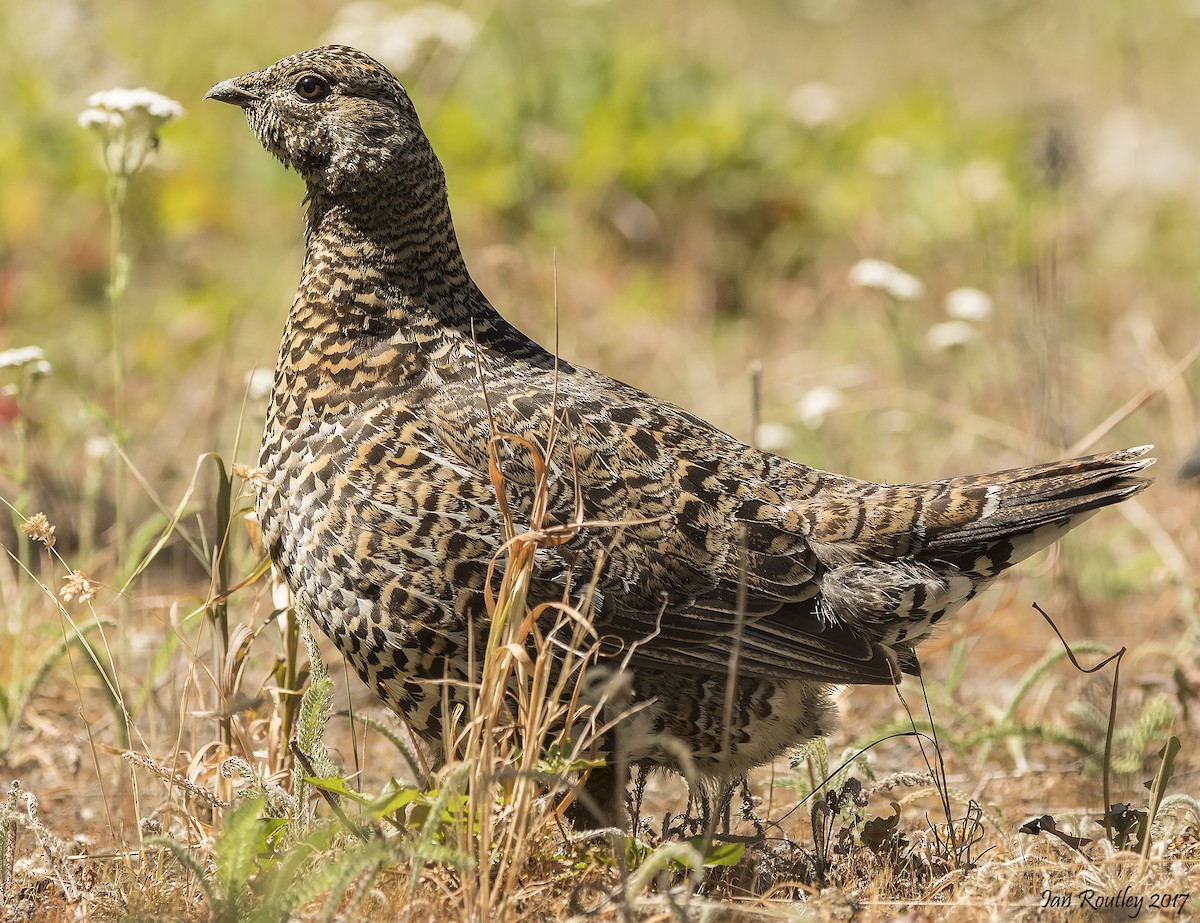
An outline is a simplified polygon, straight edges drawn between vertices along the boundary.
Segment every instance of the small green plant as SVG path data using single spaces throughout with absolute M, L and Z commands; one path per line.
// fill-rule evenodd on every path
M 288 819 L 265 814 L 266 804 L 262 799 L 247 799 L 225 812 L 220 832 L 214 844 L 211 870 L 200 864 L 183 845 L 172 839 L 160 837 L 149 839 L 146 846 L 166 851 L 187 869 L 204 894 L 213 923 L 283 923 L 303 907 L 319 899 L 324 899 L 323 920 L 331 920 L 344 896 L 360 875 L 370 876 L 393 855 L 389 842 L 379 839 L 340 848 L 336 841 L 339 828 L 329 823 L 320 824 L 299 839 L 287 836 Z

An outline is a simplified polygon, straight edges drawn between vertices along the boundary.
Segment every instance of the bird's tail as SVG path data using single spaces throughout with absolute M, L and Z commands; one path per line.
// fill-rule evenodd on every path
M 925 530 L 925 554 L 957 554 L 985 553 L 992 559 L 990 567 L 977 568 L 993 574 L 1044 548 L 1098 510 L 1128 498 L 1146 488 L 1153 481 L 1138 474 L 1156 461 L 1146 455 L 1153 446 L 1140 446 L 1116 452 L 1081 457 L 1040 465 L 951 479 L 940 483 L 948 496 L 974 497 L 979 503 L 978 514 L 967 520 L 951 516 L 939 520 L 936 504 Z
M 1002 571 L 1046 547 L 1100 509 L 1133 496 L 1152 482 L 1138 473 L 1155 462 L 1146 456 L 1150 445 L 1111 453 L 1077 458 L 1041 465 L 910 485 L 879 486 L 874 515 L 859 516 L 858 548 L 869 548 L 873 554 L 836 560 L 825 545 L 816 549 L 833 563 L 822 583 L 823 609 L 830 621 L 847 623 L 892 651 L 902 671 L 917 672 L 916 648 L 938 622 L 976 595 Z M 897 525 L 908 521 L 907 533 Z

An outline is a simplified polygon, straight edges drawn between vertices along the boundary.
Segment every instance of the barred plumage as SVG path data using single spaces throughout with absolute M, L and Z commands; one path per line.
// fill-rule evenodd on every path
M 822 471 L 749 447 L 684 410 L 593 371 L 556 359 L 503 320 L 472 281 L 457 245 L 442 171 L 405 91 L 381 65 L 355 49 L 332 45 L 289 57 L 260 71 L 214 85 L 209 97 L 241 106 L 263 146 L 304 178 L 308 189 L 307 257 L 280 351 L 261 457 L 267 475 L 256 502 L 271 555 L 295 593 L 371 688 L 427 741 L 440 737 L 444 676 L 466 678 L 467 625 L 486 621 L 481 589 L 504 535 L 486 459 L 490 428 L 544 442 L 553 411 L 570 438 L 553 443 L 549 512 L 555 519 L 629 522 L 620 530 L 584 526 L 570 541 L 540 553 L 533 598 L 560 599 L 569 573 L 597 575 L 590 616 L 599 634 L 622 644 L 638 641 L 630 662 L 634 700 L 646 706 L 631 719 L 632 760 L 677 767 L 668 737 L 682 744 L 698 771 L 710 777 L 733 777 L 830 728 L 829 687 L 841 683 L 889 684 L 918 669 L 916 648 L 938 622 L 974 596 L 999 572 L 1050 543 L 1097 510 L 1145 488 L 1146 447 L 1008 471 L 908 485 L 880 485 Z M 534 478 L 527 457 L 514 451 L 504 462 L 516 518 L 527 523 Z M 722 748 L 727 673 L 739 603 L 744 609 L 729 748 Z

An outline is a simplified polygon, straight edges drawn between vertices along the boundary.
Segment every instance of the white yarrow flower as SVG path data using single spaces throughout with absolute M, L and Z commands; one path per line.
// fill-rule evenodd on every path
M 977 288 L 965 286 L 954 289 L 946 295 L 944 302 L 945 309 L 948 315 L 959 320 L 975 322 L 981 321 L 990 315 L 993 309 L 993 301 L 987 293 Z
M 96 108 L 89 108 L 81 112 L 77 118 L 79 126 L 85 128 L 93 129 L 103 132 L 114 132 L 120 129 L 124 123 L 123 117 L 118 113 Z
M 883 288 L 897 269 L 894 265 L 878 259 L 868 258 L 857 261 L 851 268 L 849 275 L 851 283 L 861 287 L 876 288 Z
M 394 69 L 404 71 L 414 65 L 422 51 L 432 45 L 442 45 L 461 51 L 469 47 L 478 29 L 473 20 L 462 12 L 438 3 L 425 3 L 402 12 L 394 12 L 387 5 L 369 0 L 360 0 L 342 8 L 325 37 L 328 42 L 354 45 L 368 51 Z
M 768 422 L 759 425 L 755 432 L 755 444 L 760 448 L 766 451 L 778 451 L 791 444 L 793 437 L 793 431 L 788 427 L 780 423 Z
M 115 455 L 115 449 L 111 437 L 102 435 L 93 435 L 86 440 L 84 446 L 84 454 L 87 459 L 98 462 L 107 460 Z
M 1134 107 L 1123 107 L 1110 112 L 1102 123 L 1099 137 L 1094 146 L 1095 155 L 1091 172 L 1093 180 L 1102 190 L 1113 193 L 1139 191 L 1159 195 L 1171 194 L 1194 188 L 1200 169 L 1200 161 L 1179 133 L 1156 119 L 1149 111 Z
M 126 118 L 147 118 L 159 124 L 164 124 L 183 115 L 184 110 L 181 104 L 166 96 L 143 87 L 134 89 L 116 88 L 91 94 L 86 102 L 90 108 L 84 112 L 97 112 L 122 116 Z
M 837 409 L 844 402 L 844 396 L 838 389 L 828 385 L 822 385 L 811 389 L 801 396 L 795 407 L 797 414 L 805 426 L 810 429 L 819 429 L 824 423 L 828 414 Z
M 81 127 L 95 131 L 101 139 L 106 167 L 111 173 L 127 176 L 137 172 L 144 164 L 149 154 L 158 148 L 158 129 L 183 115 L 184 109 L 177 101 L 146 88 L 125 89 L 120 87 L 94 93 L 88 97 L 86 109 L 79 114 L 77 121 Z
M 263 400 L 270 396 L 273 385 L 273 370 L 266 368 L 258 368 L 246 374 L 245 381 L 248 397 L 252 400 Z
M 22 369 L 33 378 L 39 378 L 47 376 L 53 371 L 52 366 L 46 358 L 43 350 L 35 345 L 10 349 L 0 352 L 0 368 L 13 368 Z
M 26 346 L 0 351 L 0 368 L 21 368 L 32 365 L 44 364 L 47 372 L 51 369 L 46 361 L 44 351 L 39 346 Z
M 841 98 L 837 89 L 825 83 L 813 82 L 800 85 L 793 90 L 788 99 L 788 110 L 793 119 L 807 127 L 813 128 L 830 123 L 840 117 L 842 110 Z
M 928 329 L 926 339 L 930 348 L 940 351 L 964 346 L 975 338 L 977 334 L 977 328 L 972 324 L 962 320 L 955 320 L 935 324 Z
M 91 94 L 87 101 L 88 108 L 81 112 L 77 120 L 80 127 L 96 129 L 102 133 L 110 133 L 123 130 L 155 135 L 158 128 L 183 115 L 184 110 L 180 103 L 168 97 L 145 88 L 130 89 L 116 88 Z
M 849 275 L 851 283 L 861 287 L 874 289 L 882 291 L 899 301 L 914 301 L 924 294 L 924 284 L 916 277 L 883 260 L 868 258 L 858 261 L 851 269 Z

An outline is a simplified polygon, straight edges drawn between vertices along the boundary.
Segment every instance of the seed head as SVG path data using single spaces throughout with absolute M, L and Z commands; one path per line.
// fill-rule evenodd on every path
M 21 530 L 30 538 L 45 545 L 48 549 L 52 548 L 55 542 L 55 529 L 43 512 L 38 512 L 29 517 L 21 526 Z

